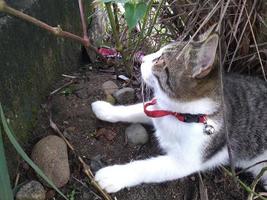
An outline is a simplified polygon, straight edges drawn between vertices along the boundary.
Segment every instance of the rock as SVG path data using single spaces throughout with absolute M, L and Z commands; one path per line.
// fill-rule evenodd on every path
M 141 145 L 147 143 L 149 138 L 146 129 L 140 124 L 133 124 L 127 127 L 125 132 L 128 142 L 135 145 Z
M 109 102 L 110 104 L 114 105 L 116 101 L 114 97 L 111 95 L 107 95 L 105 101 Z
M 67 146 L 63 139 L 57 136 L 53 135 L 50 135 L 40 140 L 34 147 L 31 155 L 32 159 L 43 171 L 54 183 L 57 187 L 61 187 L 65 185 L 68 181 L 70 176 L 70 171 L 68 159 Z
M 106 95 L 112 95 L 114 92 L 118 91 L 118 86 L 112 81 L 107 81 L 102 84 L 102 88 Z
M 114 93 L 113 94 L 113 95 L 119 104 L 123 104 L 123 105 L 127 104 L 131 104 L 134 103 L 135 99 L 135 92 L 133 88 L 125 87 L 127 88 L 123 88 L 119 90 Z
M 30 182 L 22 186 L 19 190 L 16 195 L 16 200 L 45 200 L 46 196 L 46 191 L 45 191 L 43 186 L 37 181 L 30 181 Z
M 95 172 L 104 167 L 104 165 L 101 160 L 102 156 L 100 155 L 96 155 L 98 156 L 93 157 L 90 162 L 90 166 L 92 171 Z

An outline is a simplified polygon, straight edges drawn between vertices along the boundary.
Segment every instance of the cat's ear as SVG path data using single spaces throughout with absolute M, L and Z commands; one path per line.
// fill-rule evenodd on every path
M 219 38 L 218 34 L 213 34 L 210 36 L 203 42 L 198 50 L 197 57 L 195 63 L 196 63 L 194 67 L 193 68 L 192 77 L 195 78 L 202 78 L 208 75 L 212 69 L 214 63 L 216 58 L 216 52 L 218 44 Z

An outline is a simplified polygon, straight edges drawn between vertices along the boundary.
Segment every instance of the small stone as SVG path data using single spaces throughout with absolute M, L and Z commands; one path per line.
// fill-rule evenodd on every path
M 19 190 L 16 195 L 16 200 L 45 200 L 46 196 L 46 191 L 45 191 L 43 186 L 37 181 L 30 181 L 30 182 L 22 186 Z
M 53 182 L 57 187 L 61 187 L 65 185 L 68 181 L 70 177 L 70 170 L 69 166 L 68 157 L 67 146 L 64 140 L 57 136 L 54 135 L 50 135 L 40 140 L 34 147 L 32 151 L 31 157 L 34 162 L 42 169 L 46 176 L 48 176 Z M 43 180 L 40 179 L 42 182 L 46 184 Z
M 145 128 L 140 124 L 133 124 L 127 127 L 125 132 L 128 142 L 135 145 L 142 145 L 148 142 L 149 137 L 147 132 Z
M 104 165 L 101 160 L 102 156 L 100 155 L 96 155 L 98 156 L 93 157 L 90 162 L 90 167 L 93 172 L 95 172 L 104 167 Z
M 106 101 L 113 105 L 114 105 L 116 101 L 114 97 L 111 95 L 107 95 L 106 97 Z
M 102 84 L 102 88 L 106 95 L 112 95 L 114 92 L 118 91 L 118 86 L 112 81 L 107 81 Z
M 130 104 L 134 103 L 135 99 L 135 90 L 133 88 L 125 87 L 127 88 L 123 88 L 119 90 L 114 93 L 113 94 L 113 95 L 119 104 L 125 105 L 126 104 Z

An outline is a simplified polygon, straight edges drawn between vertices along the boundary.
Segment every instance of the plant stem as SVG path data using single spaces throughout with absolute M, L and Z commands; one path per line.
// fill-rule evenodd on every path
M 137 49 L 139 45 L 144 38 L 144 33 L 146 25 L 147 24 L 149 11 L 151 10 L 153 2 L 153 0 L 149 0 L 151 1 L 149 2 L 144 16 L 143 23 L 140 34 L 138 38 L 138 40 L 134 48 L 134 50 L 131 55 L 132 58 Z
M 108 14 L 108 18 L 109 18 L 112 30 L 112 31 L 115 41 L 116 50 L 121 53 L 123 61 L 123 62 L 127 75 L 131 76 L 132 69 L 130 65 L 128 64 L 127 60 L 127 56 L 125 52 L 123 50 L 123 46 L 119 39 L 119 34 L 116 27 L 117 27 L 115 18 L 113 14 L 111 6 L 111 2 L 107 2 L 109 3 L 105 3 L 105 6 Z
M 260 172 L 255 178 L 252 184 L 251 185 L 252 191 L 255 191 L 256 186 L 260 180 L 261 178 L 267 170 L 267 167 L 263 167 Z M 252 193 L 250 193 L 248 199 L 249 200 L 253 200 L 254 194 Z
M 116 3 L 114 3 L 112 4 L 113 8 L 114 18 L 115 19 L 116 29 L 117 33 L 121 32 L 120 31 L 120 26 L 118 18 L 118 7 Z
M 84 9 L 83 0 L 78 0 L 79 6 L 79 8 L 81 20 L 83 32 L 83 39 L 88 42 L 89 42 L 89 39 L 87 31 L 87 26 L 85 20 Z
M 157 9 L 151 25 L 150 26 L 148 31 L 145 37 L 145 38 L 150 36 L 152 32 L 153 28 L 156 23 L 158 17 L 161 9 L 164 4 L 165 4 L 166 0 L 161 0 L 159 5 Z
M 84 45 L 84 46 L 88 46 L 88 45 L 84 39 L 78 36 L 68 32 L 62 30 L 60 26 L 54 27 L 51 26 L 35 18 L 21 12 L 17 10 L 12 8 L 5 4 L 3 7 L 2 11 L 1 9 L 0 11 L 4 12 L 8 14 L 24 20 L 29 22 L 52 33 L 57 36 L 67 37 L 78 41 Z
M 100 56 L 101 59 L 105 61 L 107 60 L 100 54 L 99 54 L 98 49 L 91 44 L 90 45 L 89 39 L 83 38 L 72 33 L 62 30 L 62 28 L 58 25 L 57 27 L 53 27 L 37 19 L 26 14 L 11 7 L 6 4 L 4 0 L 0 0 L 0 12 L 3 12 L 7 14 L 18 18 L 31 23 L 41 28 L 46 30 L 51 33 L 59 37 L 69 38 L 82 44 L 85 48 L 93 50 L 96 54 Z
M 242 181 L 238 178 L 237 179 L 237 180 L 239 183 L 243 188 L 244 189 L 250 194 L 252 193 L 253 194 L 262 200 L 267 200 L 267 198 L 266 198 L 259 194 L 254 191 Z M 220 167 L 226 172 L 226 174 L 232 177 L 234 176 L 229 170 L 224 167 Z
M 3 141 L 2 132 L 2 126 L 0 121 L 0 187 L 0 193 L 2 198 L 7 199 L 14 199 L 12 190 L 11 186 L 9 173 L 6 160 L 5 149 Z
M 105 5 L 108 15 L 109 21 L 110 19 L 110 23 L 112 30 L 112 31 L 115 41 L 116 49 L 120 52 L 121 52 L 123 47 L 122 46 L 119 40 L 119 36 L 116 28 L 117 27 L 116 25 L 115 18 L 113 14 L 112 8 L 111 7 L 111 3 L 109 2 L 107 3 L 105 3 Z

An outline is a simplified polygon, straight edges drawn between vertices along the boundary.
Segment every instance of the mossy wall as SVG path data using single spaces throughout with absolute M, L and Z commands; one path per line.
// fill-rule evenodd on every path
M 68 39 L 58 38 L 51 34 L 33 25 L 16 18 L 11 17 L 0 13 L 0 100 L 7 116 L 10 120 L 15 133 L 21 144 L 26 142 L 31 133 L 30 131 L 34 124 L 36 118 L 36 114 L 40 108 L 41 101 L 44 101 L 50 90 L 53 83 L 63 72 L 67 73 L 77 67 L 80 48 L 80 44 Z M 62 0 L 58 1 L 52 0 L 9 0 L 7 3 L 24 12 L 53 26 L 61 25 L 63 29 L 80 35 L 82 34 L 79 14 L 78 1 Z

